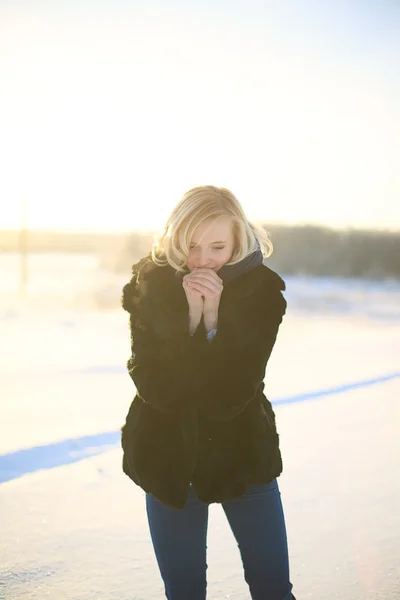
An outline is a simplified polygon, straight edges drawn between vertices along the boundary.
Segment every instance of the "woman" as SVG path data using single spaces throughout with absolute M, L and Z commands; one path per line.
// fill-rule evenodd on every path
M 187 192 L 169 217 L 164 232 L 150 255 L 133 266 L 133 277 L 123 290 L 122 305 L 130 314 L 132 356 L 128 362 L 128 369 L 137 391 L 122 429 L 123 470 L 146 494 L 147 515 L 154 549 L 168 600 L 204 600 L 206 596 L 206 542 L 208 507 L 210 503 L 221 503 L 239 547 L 246 579 L 253 600 L 292 600 L 285 524 L 277 478 L 283 470 L 273 408 L 263 393 L 265 370 L 287 305 L 282 293 L 286 285 L 278 275 L 263 264 L 263 258 L 271 253 L 272 246 L 265 232 L 251 225 L 234 195 L 225 188 L 201 186 Z

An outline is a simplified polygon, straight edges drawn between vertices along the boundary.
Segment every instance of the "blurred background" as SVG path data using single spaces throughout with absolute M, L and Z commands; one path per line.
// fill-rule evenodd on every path
M 385 600 L 399 598 L 400 479 L 399 474 L 400 280 L 400 5 L 399 0 L 198 0 L 0 0 L 0 461 L 2 508 L 0 555 L 0 596 L 7 600 L 129 598 L 156 600 L 163 596 L 146 526 L 141 492 L 121 473 L 119 432 L 135 390 L 124 366 L 130 355 L 128 316 L 119 305 L 122 287 L 131 277 L 131 265 L 150 251 L 152 239 L 184 192 L 197 185 L 210 184 L 230 188 L 242 203 L 250 220 L 266 226 L 275 249 L 267 264 L 285 277 L 288 308 L 268 369 L 267 391 L 277 413 L 285 466 L 281 487 L 285 502 L 294 589 L 297 598 Z M 212 508 L 210 590 L 214 598 L 247 599 L 236 547 L 217 506 Z
M 61 295 L 78 306 L 85 302 L 97 307 L 115 306 L 121 279 L 117 275 L 129 276 L 131 264 L 150 249 L 153 232 L 160 229 L 174 205 L 188 188 L 207 183 L 230 188 L 242 202 L 250 219 L 265 225 L 276 248 L 269 265 L 285 274 L 315 277 L 355 278 L 381 281 L 384 288 L 400 276 L 400 19 L 397 1 L 329 2 L 308 0 L 303 3 L 249 0 L 245 2 L 106 1 L 0 2 L 0 148 L 1 166 L 0 268 L 2 303 L 18 292 L 26 297 Z
M 1 165 L 0 270 L 2 299 L 18 291 L 27 296 L 58 294 L 60 280 L 69 300 L 91 301 L 99 307 L 114 306 L 116 274 L 129 275 L 131 263 L 150 249 L 152 233 L 160 229 L 174 205 L 188 188 L 205 183 L 229 187 L 242 202 L 250 219 L 261 223 L 270 231 L 275 250 L 270 264 L 285 274 L 315 277 L 355 278 L 363 280 L 398 281 L 400 276 L 400 7 L 396 1 L 330 2 L 308 0 L 304 2 L 246 1 L 207 3 L 171 1 L 154 2 L 101 1 L 7 2 L 0 2 L 0 147 Z

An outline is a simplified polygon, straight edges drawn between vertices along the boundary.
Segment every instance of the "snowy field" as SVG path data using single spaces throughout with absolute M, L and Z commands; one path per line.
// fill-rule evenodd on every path
M 0 598 L 6 600 L 162 600 L 164 594 L 149 537 L 142 492 L 122 473 L 119 432 L 135 390 L 124 367 L 129 354 L 128 315 L 117 305 L 122 284 L 130 276 L 112 275 L 101 269 L 95 256 L 39 255 L 28 259 L 30 277 L 25 297 L 18 294 L 18 256 L 0 253 L 0 532 Z M 286 277 L 289 308 L 267 371 L 266 386 L 276 414 L 285 470 L 278 480 L 285 511 L 293 589 L 297 600 L 400 600 L 400 284 L 393 282 L 379 283 Z M 208 600 L 249 600 L 237 547 L 219 505 L 211 505 L 208 541 Z

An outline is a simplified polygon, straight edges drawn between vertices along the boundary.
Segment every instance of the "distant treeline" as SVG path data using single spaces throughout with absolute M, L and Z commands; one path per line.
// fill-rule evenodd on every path
M 355 230 L 346 230 L 342 231 L 316 226 L 276 226 L 267 227 L 274 247 L 273 253 L 266 263 L 271 267 L 286 275 L 295 274 L 314 276 L 329 276 L 377 279 L 395 278 L 400 280 L 400 232 L 386 232 Z M 142 254 L 145 247 L 151 248 L 151 235 L 147 239 L 142 236 L 139 238 L 134 234 L 127 239 L 126 245 L 115 257 L 113 268 L 118 271 L 125 271 L 136 258 Z
M 272 268 L 276 267 L 281 272 L 287 274 L 302 274 L 320 276 L 333 276 L 378 279 L 395 278 L 400 280 L 400 232 L 386 232 L 355 230 L 340 231 L 316 226 L 275 226 L 269 228 L 270 236 L 274 246 L 274 251 L 268 263 Z
M 314 276 L 333 276 L 378 279 L 395 278 L 400 280 L 400 232 L 356 230 L 337 230 L 316 226 L 295 226 L 276 225 L 267 227 L 274 246 L 274 252 L 267 262 L 269 266 L 283 274 L 300 274 Z M 20 232 L 10 231 L 0 231 L 0 251 L 16 251 L 25 246 L 28 252 L 92 252 L 100 255 L 103 266 L 118 272 L 130 272 L 131 264 L 150 251 L 153 237 L 152 233 L 94 233 L 78 232 L 30 231 L 25 235 L 22 246 Z

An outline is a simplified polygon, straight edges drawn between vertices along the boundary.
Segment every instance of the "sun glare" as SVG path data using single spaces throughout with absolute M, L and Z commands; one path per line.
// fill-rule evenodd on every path
M 3 51 L 0 60 L 3 87 L 0 122 L 2 130 L 0 150 L 5 167 L 0 186 L 2 201 L 1 228 L 16 228 L 21 223 L 21 205 L 26 202 L 29 227 L 40 229 L 158 229 L 179 197 L 190 187 L 206 183 L 228 187 L 241 199 L 251 218 L 270 222 L 316 222 L 334 225 L 373 226 L 400 226 L 399 185 L 397 158 L 400 153 L 400 110 L 384 81 L 374 72 L 357 69 L 346 63 L 332 63 L 287 40 L 278 47 L 275 39 L 243 40 L 227 33 L 224 52 L 218 44 L 218 37 L 211 35 L 203 54 L 199 50 L 202 29 L 193 21 L 187 21 L 183 40 L 193 40 L 182 54 L 182 28 L 169 18 L 158 38 L 148 40 L 144 33 L 149 25 L 131 11 L 126 20 L 117 10 L 109 22 L 101 12 L 75 18 L 53 11 L 44 16 L 15 11 L 0 28 Z

